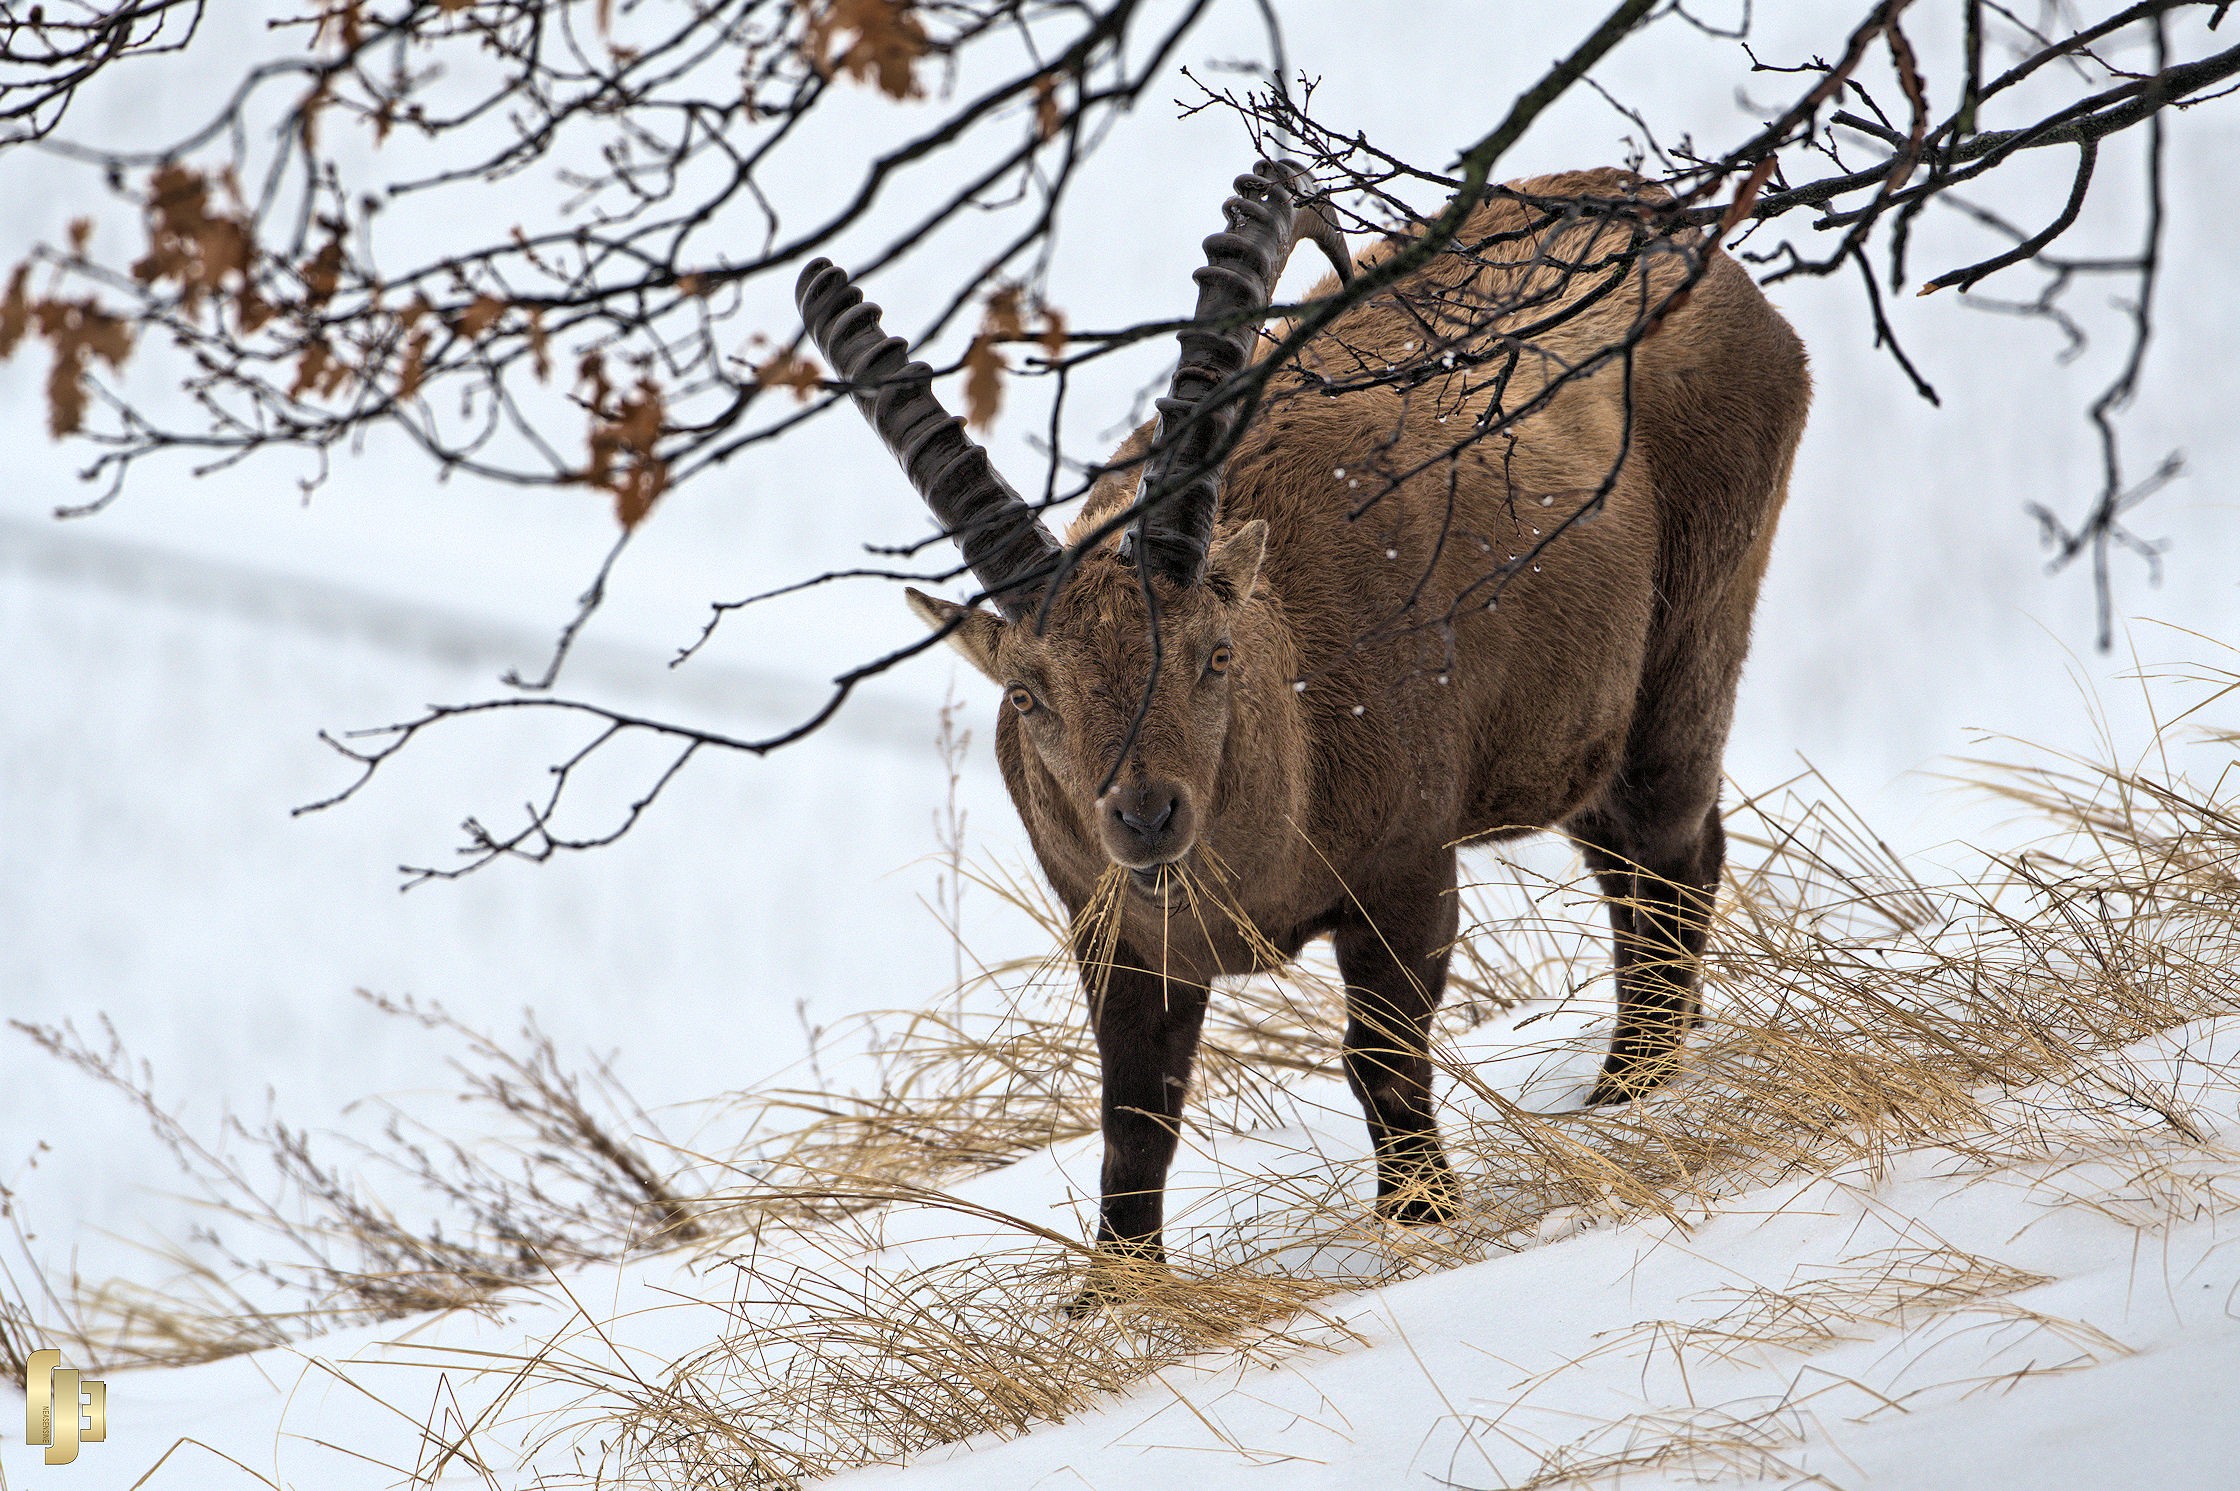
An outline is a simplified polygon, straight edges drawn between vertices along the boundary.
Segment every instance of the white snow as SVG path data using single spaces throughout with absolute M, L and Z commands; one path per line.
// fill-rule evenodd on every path
M 2139 1183 L 2167 1164 L 2207 1164 L 2232 1201 L 2240 1020 L 2178 1028 L 2109 1058 L 2129 1086 L 2186 1112 L 2206 1146 L 2109 1142 L 2105 1129 L 2081 1123 L 2066 1162 L 1988 1166 L 1930 1146 L 1869 1173 L 1840 1172 L 1743 1193 L 1671 1224 L 1554 1219 L 1515 1253 L 1323 1301 L 1311 1344 L 1259 1366 L 1209 1356 L 1168 1370 L 1124 1396 L 1014 1438 L 982 1437 L 835 1480 L 845 1486 L 1521 1485 L 1552 1457 L 1663 1452 L 1627 1486 L 1733 1481 L 1887 1487 L 2230 1486 L 2240 1435 L 2229 1386 L 2240 1356 L 2240 1257 L 2214 1204 L 2191 1217 L 2137 1204 Z M 235 1485 L 213 1449 L 286 1486 L 386 1485 L 433 1460 L 423 1421 L 439 1440 L 473 1424 L 473 1451 L 509 1485 L 538 1470 L 568 1485 L 615 1435 L 599 1394 L 552 1380 L 509 1392 L 511 1370 L 531 1352 L 570 1365 L 573 1382 L 665 1378 L 672 1365 L 723 1337 L 752 1348 L 756 1322 L 778 1318 L 769 1283 L 807 1267 L 827 1296 L 903 1299 L 947 1264 L 1027 1272 L 1051 1260 L 1017 1225 L 974 1220 L 989 1211 L 1065 1231 L 1079 1226 L 1095 1173 L 1095 1143 L 1082 1139 L 949 1189 L 955 1204 L 900 1205 L 862 1224 L 753 1250 L 754 1285 L 721 1262 L 695 1271 L 663 1259 L 583 1272 L 512 1295 L 497 1323 L 459 1314 L 367 1327 L 203 1367 L 112 1376 L 110 1442 L 83 1452 L 70 1484 L 125 1487 L 168 1448 L 175 1458 L 156 1485 Z M 1365 1148 L 1341 1082 L 1326 1074 L 1292 1089 L 1286 1122 L 1221 1137 L 1195 1136 L 1175 1177 L 1178 1242 L 1283 1224 L 1229 1213 L 1269 1169 L 1332 1167 L 1365 1203 Z M 1480 1070 L 1506 1094 L 1584 1079 L 1599 1025 L 1588 1012 L 1564 1012 L 1529 1038 L 1484 1037 Z M 1390 1266 L 1375 1236 L 1296 1263 L 1310 1273 Z M 1824 1323 L 1822 1335 L 1787 1345 L 1765 1341 L 1770 1295 Z M 455 1462 L 436 1484 L 485 1484 L 480 1472 Z M 0 1463 L 23 1474 L 31 1453 L 11 1444 Z M 750 1394 L 734 1410 L 751 1424 L 761 1405 Z M 1692 1432 L 1699 1454 L 1670 1449 Z

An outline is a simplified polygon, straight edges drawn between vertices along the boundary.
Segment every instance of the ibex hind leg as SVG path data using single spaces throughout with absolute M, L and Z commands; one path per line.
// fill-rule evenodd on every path
M 1706 808 L 1697 799 L 1668 821 L 1599 812 L 1571 825 L 1608 904 L 1614 939 L 1618 1021 L 1602 1071 L 1587 1100 L 1593 1105 L 1624 1101 L 1660 1085 L 1677 1071 L 1682 1043 L 1700 1016 L 1699 973 L 1724 856 L 1724 836 L 1715 800 Z
M 1408 894 L 1377 896 L 1370 908 L 1340 926 L 1332 939 L 1349 1006 L 1343 1061 L 1349 1085 L 1363 1106 L 1376 1158 L 1378 1214 L 1411 1225 L 1451 1220 L 1457 1208 L 1460 1192 L 1436 1131 L 1428 1044 L 1431 1017 L 1441 1000 L 1458 916 L 1451 853 L 1441 875 L 1432 875 Z

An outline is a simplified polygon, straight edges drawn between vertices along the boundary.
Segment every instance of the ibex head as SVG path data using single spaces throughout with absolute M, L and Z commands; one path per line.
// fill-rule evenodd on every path
M 1188 587 L 1145 575 L 1109 548 L 1084 560 L 1060 589 L 1039 629 L 1032 616 L 1013 622 L 912 591 L 912 606 L 931 626 L 956 626 L 949 638 L 979 670 L 1003 688 L 1024 745 L 1073 807 L 1080 826 L 1113 862 L 1136 872 L 1147 890 L 1156 882 L 1156 869 L 1188 854 L 1213 803 L 1239 674 L 1268 660 L 1253 656 L 1252 632 L 1243 615 L 1257 584 L 1267 529 L 1257 521 L 1228 530 L 1211 544 L 1203 579 Z
M 1211 813 L 1240 683 L 1249 678 L 1263 693 L 1278 683 L 1252 615 L 1268 530 L 1257 520 L 1216 532 L 1220 475 L 1242 405 L 1234 379 L 1250 363 L 1258 321 L 1296 241 L 1312 237 L 1345 276 L 1352 266 L 1337 226 L 1319 206 L 1302 209 L 1292 194 L 1297 167 L 1262 161 L 1224 205 L 1229 227 L 1206 240 L 1198 303 L 1168 396 L 1158 401 L 1159 428 L 1133 469 L 1117 463 L 1112 476 L 1135 479 L 1134 496 L 1070 550 L 1059 543 L 930 392 L 928 366 L 913 361 L 842 271 L 821 259 L 805 267 L 796 291 L 808 330 L 964 556 L 994 612 L 910 591 L 913 609 L 1004 691 L 1022 743 L 1067 801 L 1081 831 L 1149 891 L 1160 869 L 1189 853 Z

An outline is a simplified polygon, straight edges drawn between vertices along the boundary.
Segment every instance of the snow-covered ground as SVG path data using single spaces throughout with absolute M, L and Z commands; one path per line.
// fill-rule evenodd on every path
M 850 1487 L 1562 1485 L 1605 1484 L 1616 1466 L 1629 1486 L 1741 1483 L 1928 1488 L 2235 1486 L 2240 1433 L 2230 1382 L 2240 1363 L 2240 1255 L 2230 1235 L 2240 1022 L 2187 1025 L 2108 1056 L 2104 1074 L 2186 1116 L 2194 1138 L 2110 1143 L 2106 1125 L 2081 1121 L 2063 1162 L 1998 1164 L 1932 1145 L 1887 1163 L 1748 1190 L 1671 1219 L 1615 1225 L 1575 1208 L 1486 1260 L 1331 1297 L 1250 1360 L 1215 1351 L 1171 1365 L 1130 1391 L 1021 1434 L 989 1432 L 832 1481 Z M 111 1438 L 83 1451 L 66 1484 L 123 1488 L 167 1455 L 153 1486 L 512 1485 L 541 1474 L 573 1486 L 640 1454 L 655 1468 L 618 1484 L 702 1484 L 658 1474 L 696 1441 L 663 1433 L 648 1404 L 729 1414 L 735 1434 L 847 1454 L 846 1393 L 815 1420 L 813 1391 L 775 1407 L 747 1365 L 791 1315 L 924 1312 L 944 1323 L 912 1341 L 938 1354 L 899 1369 L 894 1418 L 938 1417 L 943 1393 L 1002 1394 L 1004 1362 L 941 1312 L 969 1320 L 974 1290 L 1040 1301 L 1025 1329 L 1064 1340 L 1058 1293 L 1034 1285 L 1058 1257 L 1029 1227 L 1079 1228 L 1094 1192 L 1096 1143 L 1084 1138 L 855 1223 L 780 1237 L 739 1253 L 581 1270 L 510 1294 L 496 1320 L 458 1313 L 361 1328 L 201 1367 L 110 1376 Z M 1293 1085 L 1276 1122 L 1193 1137 L 1172 1192 L 1180 1246 L 1221 1234 L 1279 1246 L 1284 1208 L 1253 1219 L 1289 1170 L 1308 1192 L 1328 1168 L 1366 1205 L 1366 1150 L 1341 1081 L 1329 1074 Z M 1591 1069 L 1597 1024 L 1590 1012 L 1526 1009 L 1475 1039 L 1472 1053 L 1492 1089 L 1512 1098 L 1578 1086 Z M 1302 1276 L 1388 1268 L 1397 1237 L 1371 1231 L 1294 1260 Z M 9 1444 L 0 1461 L 19 1484 L 41 1485 L 29 1450 Z
M 498 673 L 536 663 L 612 535 L 593 498 L 447 487 L 380 440 L 306 503 L 285 460 L 192 481 L 172 467 L 94 520 L 54 523 L 77 455 L 46 442 L 36 359 L 0 366 L 0 424 L 11 438 L 0 538 L 0 1015 L 36 1023 L 113 1021 L 166 1100 L 204 1133 L 228 1110 L 347 1128 L 346 1106 L 372 1094 L 446 1095 L 442 1044 L 354 998 L 356 988 L 439 1000 L 477 1026 L 505 1029 L 529 1006 L 566 1051 L 612 1054 L 620 1079 L 655 1110 L 745 1086 L 802 1062 L 816 1026 L 934 999 L 952 983 L 953 939 L 934 915 L 936 816 L 950 792 L 935 712 L 953 678 L 977 735 L 956 788 L 975 857 L 1022 864 L 1025 847 L 985 751 L 990 691 L 937 657 L 881 684 L 816 741 L 766 759 L 704 759 L 624 842 L 593 855 L 398 893 L 396 865 L 441 859 L 468 813 L 497 816 L 536 792 L 553 737 L 464 725 L 431 741 L 338 811 L 290 818 L 350 775 L 315 737 L 493 691 Z M 1642 1442 L 1728 1417 L 1781 1458 L 1841 1485 L 2236 1484 L 2239 1272 L 2212 1216 L 2147 1232 L 1947 1167 L 1929 1152 L 1882 1176 L 1838 1176 L 1726 1202 L 1686 1232 L 1615 1226 L 1326 1305 L 1363 1343 L 1261 1369 L 1192 1368 L 1014 1443 L 920 1456 L 910 1476 L 973 1485 L 1217 1483 L 1273 1461 L 1304 1484 L 1502 1484 L 1548 1449 L 1640 1412 Z M 1997 837 L 1997 817 L 1922 776 L 1987 732 L 2086 748 L 2095 698 L 2120 749 L 2146 739 L 2130 656 L 2094 657 L 2084 576 L 2045 577 L 2024 504 L 2079 512 L 2096 478 L 2084 407 L 2109 371 L 2114 335 L 2064 366 L 2045 328 L 1901 296 L 1892 313 L 1946 402 L 1924 406 L 1869 341 L 1853 282 L 1799 282 L 1776 296 L 1812 348 L 1818 397 L 1765 595 L 1729 766 L 1753 792 L 1814 763 L 1901 847 Z M 705 658 L 665 668 L 710 601 L 831 562 L 919 520 L 881 450 L 835 418 L 740 471 L 674 497 L 645 529 L 574 666 L 579 692 L 750 729 L 789 716 L 852 649 L 902 640 L 915 625 L 884 590 L 734 624 Z M 2118 560 L 2125 641 L 2147 659 L 2200 657 L 2240 633 L 2231 506 L 2240 454 L 2229 367 L 2240 324 L 2223 211 L 2240 189 L 2240 123 L 2211 106 L 2174 132 L 2166 315 L 2126 437 L 2138 467 L 2183 446 L 2190 472 L 2137 520 L 2173 543 L 2159 590 Z M 397 1323 L 206 1367 L 112 1379 L 113 1441 L 85 1452 L 68 1483 L 127 1486 L 182 1435 L 294 1486 L 391 1485 L 413 1464 L 433 1374 L 375 1365 L 396 1348 L 507 1348 L 566 1327 L 572 1305 L 530 1290 L 500 1325 L 463 1317 Z M 134 1248 L 186 1229 L 163 1153 L 107 1094 L 0 1030 L 0 1175 L 45 1259 L 160 1275 Z M 1319 102 L 1403 151 L 1435 157 L 1572 40 L 1562 9 L 1451 2 L 1365 37 L 1354 6 L 1298 7 L 1291 55 L 1326 80 Z M 1052 292 L 1080 324 L 1108 324 L 1177 298 L 1205 222 L 1235 164 L 1221 125 L 1148 108 L 1101 162 Z M 1707 1320 L 1735 1308 L 1734 1289 L 1832 1288 L 1945 1248 L 2046 1279 L 1805 1350 L 1706 1360 L 1626 1334 L 1643 1322 Z M 1618 54 L 1609 86 L 1680 131 L 1723 140 L 1741 120 L 1724 49 L 1678 28 Z M 658 1260 L 569 1284 L 604 1301 L 657 1300 L 637 1365 L 693 1350 L 729 1278 L 672 1278 Z M 963 1185 L 961 1195 L 1076 1233 L 1094 1153 L 1077 1142 Z M 1617 157 L 1624 121 L 1583 97 L 1525 142 L 1515 173 Z M 56 234 L 74 210 L 20 158 L 1 248 Z M 965 939 L 989 960 L 1045 948 L 1047 933 L 968 890 Z M 1359 1156 L 1342 1094 L 1306 1092 L 1307 1134 L 1269 1138 L 1267 1151 Z M 255 1484 L 202 1450 L 184 1449 L 153 1486 Z M 1785 55 L 1830 9 L 1799 4 L 1759 18 L 1765 55 Z M 89 99 L 87 132 L 138 127 L 175 97 Z M 945 1215 L 888 1225 L 947 1235 L 908 1257 L 926 1263 L 989 1245 Z M 1197 41 L 1193 61 L 1251 51 L 1250 6 Z M 388 1371 L 408 1414 L 374 1407 L 348 1380 Z M 7 1435 L 8 1484 L 54 1484 Z M 2192 1029 L 2171 1038 L 2230 1058 L 2231 1031 Z M 1000 431 L 1005 462 L 1029 471 L 1021 417 Z M 2076 1338 L 2008 1307 L 2087 1324 L 2107 1337 Z M 2000 1374 L 2090 1360 L 2090 1370 L 2003 1381 Z
M 1339 1299 L 1326 1313 L 1355 1342 L 1262 1367 L 1221 1364 L 1171 1372 L 1118 1402 L 1003 1444 L 979 1441 L 835 1481 L 848 1488 L 1021 1486 L 1514 1486 L 1561 1467 L 1596 1485 L 1809 1484 L 1879 1488 L 2240 1486 L 2240 1426 L 2230 1376 L 2240 1364 L 2240 1252 L 2215 1217 L 2145 1230 L 2084 1203 L 2114 1201 L 2134 1188 L 2119 1161 L 2050 1177 L 2030 1167 L 1991 1171 L 1931 1147 L 1874 1174 L 1842 1173 L 1741 1195 L 1684 1221 L 1566 1232 L 1576 1218 L 1551 1224 L 1539 1247 Z M 2122 1057 L 2135 1077 L 2211 1106 L 2231 1137 L 2238 1027 L 2227 1021 L 2174 1032 Z M 1087 1152 L 1055 1157 L 1085 1178 L 1094 1164 Z M 1025 1176 L 1000 1193 L 1013 1207 L 1030 1199 Z

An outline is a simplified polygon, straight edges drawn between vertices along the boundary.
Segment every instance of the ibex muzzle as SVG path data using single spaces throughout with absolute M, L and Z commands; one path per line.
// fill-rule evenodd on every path
M 1104 845 L 1113 862 L 1141 875 L 1181 858 L 1193 843 L 1197 816 L 1187 788 L 1169 780 L 1155 778 L 1132 780 L 1124 773 L 1122 781 L 1106 791 L 1099 803 L 1099 825 Z
M 1700 230 L 1671 226 L 1669 195 L 1627 171 L 1586 171 L 1520 182 L 1477 203 L 1451 246 L 1346 310 L 1280 368 L 1255 364 L 1257 329 L 1294 243 L 1314 239 L 1347 279 L 1353 264 L 1326 210 L 1300 201 L 1298 169 L 1262 161 L 1224 206 L 1169 394 L 1115 456 L 1062 544 L 995 471 L 841 271 L 819 260 L 805 270 L 798 295 L 810 333 L 963 554 L 990 610 L 911 592 L 912 606 L 1005 694 L 996 754 L 1044 872 L 1072 912 L 1103 1072 L 1102 1247 L 1140 1259 L 1161 1258 L 1162 1197 L 1210 988 L 1329 935 L 1346 988 L 1345 1073 L 1369 1120 L 1380 1214 L 1409 1224 L 1451 1217 L 1463 1194 L 1437 1140 L 1427 1036 L 1458 927 L 1456 846 L 1551 826 L 1576 840 L 1609 900 L 1617 963 L 1618 1025 L 1590 1102 L 1625 1100 L 1670 1077 L 1697 1011 L 1695 979 L 1721 871 L 1720 762 L 1756 596 L 1810 397 L 1802 346 L 1740 267 Z M 1118 865 L 1136 889 L 1114 900 L 1103 891 Z

